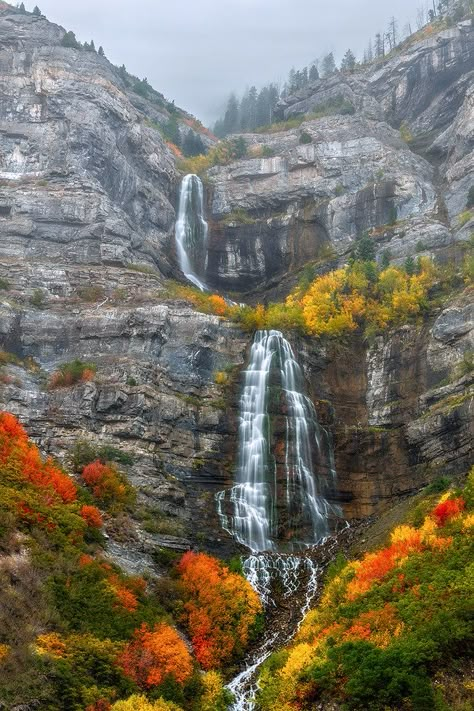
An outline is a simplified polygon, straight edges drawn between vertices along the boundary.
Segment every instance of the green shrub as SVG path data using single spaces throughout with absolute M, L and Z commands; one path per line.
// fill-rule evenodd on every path
M 227 214 L 222 220 L 221 223 L 227 226 L 233 223 L 244 224 L 248 225 L 255 224 L 256 220 L 249 215 L 243 208 L 236 208 L 236 209 Z
M 467 350 L 463 355 L 461 362 L 456 366 L 455 373 L 457 377 L 461 377 L 471 374 L 474 369 L 474 352 L 471 350 Z
M 273 149 L 269 146 L 265 145 L 262 148 L 262 157 L 267 157 L 265 158 L 274 157 L 275 153 Z
M 433 481 L 425 488 L 424 493 L 428 495 L 438 493 L 442 493 L 448 490 L 451 484 L 451 478 L 442 476 L 438 477 Z
M 472 214 L 471 210 L 467 210 L 458 215 L 458 223 L 460 227 L 462 227 L 468 223 L 472 218 Z
M 62 364 L 56 372 L 51 377 L 49 383 L 49 388 L 54 389 L 64 387 L 69 387 L 78 383 L 92 380 L 97 369 L 96 365 L 92 363 L 86 363 L 76 358 L 74 361 Z
M 127 466 L 131 466 L 134 461 L 133 456 L 129 453 L 121 450 L 111 445 L 98 445 L 89 441 L 80 439 L 76 442 L 71 453 L 71 464 L 76 472 L 80 473 L 86 465 L 98 460 L 103 463 L 114 462 Z
M 96 302 L 105 300 L 105 291 L 103 287 L 98 285 L 91 285 L 79 289 L 78 292 L 79 295 L 82 300 L 93 303 Z
M 10 289 L 10 285 L 7 279 L 3 278 L 0 278 L 0 290 L 7 291 Z
M 312 143 L 312 137 L 308 132 L 304 131 L 300 133 L 299 139 L 299 143 L 302 144 L 308 144 Z
M 29 300 L 29 303 L 36 308 L 41 309 L 46 305 L 46 298 L 44 293 L 42 289 L 35 289 Z
M 400 127 L 400 135 L 403 141 L 407 143 L 409 143 L 413 141 L 414 137 L 408 125 L 404 122 L 403 121 Z

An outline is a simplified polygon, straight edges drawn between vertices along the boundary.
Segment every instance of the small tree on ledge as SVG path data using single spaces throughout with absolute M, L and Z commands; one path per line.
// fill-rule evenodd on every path
M 74 32 L 70 31 L 66 32 L 62 39 L 61 44 L 64 47 L 78 49 L 80 49 L 81 45 L 77 40 Z
M 36 16 L 40 16 L 42 15 L 41 11 L 37 5 L 36 5 L 33 10 L 33 14 Z

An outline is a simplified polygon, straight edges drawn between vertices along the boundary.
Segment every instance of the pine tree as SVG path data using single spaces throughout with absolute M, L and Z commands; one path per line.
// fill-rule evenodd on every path
M 89 47 L 90 47 L 90 51 L 96 52 L 96 50 L 94 40 L 91 40 Z
M 375 41 L 374 48 L 375 56 L 376 58 L 380 58 L 384 56 L 385 55 L 385 51 L 384 36 L 382 36 L 380 32 L 375 35 Z
M 70 31 L 66 32 L 61 41 L 62 46 L 70 48 L 79 49 L 81 46 L 77 40 L 74 32 Z
M 388 248 L 383 251 L 381 258 L 381 266 L 382 270 L 383 270 L 387 269 L 390 265 L 391 257 L 391 253 L 389 249 Z
M 98 52 L 99 56 L 104 57 L 105 57 L 105 53 L 103 47 L 101 46 L 99 46 Z
M 42 15 L 41 11 L 37 5 L 36 5 L 33 10 L 33 14 L 36 16 L 40 16 Z
M 352 72 L 356 65 L 356 59 L 352 51 L 348 49 L 345 54 L 341 62 L 341 71 L 346 72 Z
M 370 62 L 373 60 L 373 53 L 372 42 L 370 39 L 366 50 L 367 61 Z
M 205 153 L 205 147 L 202 140 L 200 136 L 190 129 L 189 130 L 186 135 L 182 144 L 182 150 L 183 154 L 187 157 L 191 157 L 199 155 Z
M 415 274 L 416 270 L 416 265 L 414 260 L 412 256 L 408 256 L 405 260 L 404 264 L 404 268 L 406 272 L 409 276 L 413 276 Z
M 288 85 L 290 94 L 294 91 L 295 91 L 297 87 L 296 84 L 296 71 L 294 67 L 290 70 L 288 78 Z
M 234 93 L 230 95 L 226 111 L 224 118 L 224 122 L 223 127 L 226 135 L 237 132 L 239 129 L 239 104 Z
M 223 119 L 218 119 L 215 123 L 213 128 L 212 131 L 215 136 L 219 138 L 223 138 L 225 137 L 223 124 Z
M 318 68 L 316 63 L 313 63 L 310 68 L 309 71 L 309 82 L 313 82 L 319 79 L 319 73 Z
M 163 127 L 163 132 L 165 139 L 177 146 L 180 146 L 181 142 L 181 138 L 178 121 L 175 116 L 171 116 Z
M 241 135 L 231 141 L 232 151 L 232 158 L 239 159 L 245 157 L 247 153 L 247 146 L 245 140 Z
M 25 6 L 23 2 L 21 2 L 18 8 L 21 13 L 26 14 L 26 10 Z
M 373 240 L 369 236 L 366 231 L 356 242 L 354 253 L 356 259 L 363 261 L 375 261 L 375 248 Z
M 322 77 L 328 77 L 336 71 L 336 66 L 333 53 L 331 52 L 323 58 L 322 63 Z

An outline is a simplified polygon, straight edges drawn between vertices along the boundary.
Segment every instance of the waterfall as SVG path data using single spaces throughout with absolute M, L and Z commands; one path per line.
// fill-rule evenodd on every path
M 319 425 L 313 403 L 305 393 L 304 377 L 290 344 L 279 331 L 257 331 L 250 353 L 250 362 L 244 377 L 244 385 L 240 403 L 239 458 L 235 484 L 229 491 L 218 492 L 217 501 L 221 525 L 240 543 L 246 546 L 254 553 L 264 551 L 301 550 L 322 540 L 328 535 L 330 517 L 339 515 L 337 508 L 330 504 L 327 497 L 335 491 L 335 472 L 329 436 Z M 269 401 L 276 394 L 282 395 L 278 410 L 283 411 L 286 424 L 284 461 L 278 463 L 271 449 L 271 422 L 269 412 Z
M 207 287 L 198 276 L 203 274 L 206 268 L 207 256 L 208 225 L 204 217 L 204 194 L 202 182 L 197 175 L 189 174 L 184 177 L 181 184 L 179 199 L 178 217 L 175 227 L 175 238 L 179 265 L 185 277 L 202 291 L 206 291 Z
M 249 548 L 251 553 L 243 562 L 244 574 L 257 592 L 267 610 L 275 609 L 274 588 L 278 588 L 280 602 L 293 598 L 291 631 L 280 629 L 266 637 L 248 661 L 245 668 L 228 686 L 236 699 L 231 711 L 252 711 L 255 706 L 253 698 L 257 690 L 255 679 L 258 669 L 276 646 L 287 643 L 301 623 L 316 594 L 318 568 L 308 552 L 309 547 L 323 541 L 331 532 L 331 519 L 340 518 L 340 509 L 329 501 L 335 494 L 336 477 L 330 436 L 319 424 L 314 405 L 305 392 L 305 379 L 290 344 L 279 331 L 257 331 L 251 348 L 249 365 L 245 371 L 243 389 L 240 404 L 239 453 L 235 484 L 231 489 L 219 492 L 216 497 L 221 526 L 241 544 Z M 274 425 L 275 420 L 283 421 L 284 451 L 276 452 Z

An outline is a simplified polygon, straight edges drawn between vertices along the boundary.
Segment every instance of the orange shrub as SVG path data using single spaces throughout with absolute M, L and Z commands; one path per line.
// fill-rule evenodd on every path
M 53 498 L 55 493 L 65 503 L 71 503 L 77 499 L 77 489 L 71 478 L 55 465 L 51 459 L 43 460 L 37 447 L 28 441 L 27 433 L 11 413 L 0 413 L 0 463 L 4 464 L 8 463 L 21 473 L 22 477 L 40 489 L 49 490 Z
M 112 708 L 110 702 L 106 699 L 100 699 L 92 704 L 91 704 L 86 707 L 85 711 L 108 711 Z
M 405 558 L 411 553 L 423 550 L 423 546 L 421 533 L 413 528 L 413 531 L 402 540 L 398 540 L 391 545 L 374 553 L 367 553 L 358 566 L 354 578 L 348 583 L 346 594 L 348 600 L 353 600 L 360 595 L 366 592 L 372 587 L 373 583 L 382 579 L 397 565 L 397 563 Z
M 210 308 L 213 313 L 219 316 L 226 316 L 229 310 L 229 307 L 224 298 L 218 295 L 214 294 L 208 298 Z
M 217 560 L 203 553 L 187 552 L 181 559 L 178 565 L 185 602 L 185 622 L 189 630 L 196 656 L 201 665 L 207 670 L 220 666 L 244 649 L 248 642 L 251 629 L 262 606 L 258 596 L 248 582 L 238 574 L 232 573 Z
M 116 597 L 118 606 L 121 607 L 130 612 L 134 612 L 138 606 L 138 601 L 136 596 L 132 590 L 130 590 L 130 586 L 124 584 L 117 575 L 113 574 L 108 577 L 108 585 Z
M 169 677 L 173 678 L 177 683 L 182 684 L 192 675 L 193 669 L 191 657 L 185 643 L 180 637 L 175 629 L 164 623 L 156 624 L 152 631 L 145 623 L 135 632 L 134 638 L 125 648 L 119 658 L 119 663 L 126 675 L 142 688 L 148 688 L 159 685 Z
M 103 524 L 102 517 L 99 510 L 94 506 L 88 505 L 84 505 L 81 507 L 80 514 L 81 516 L 87 524 L 89 526 L 93 528 L 101 528 Z

